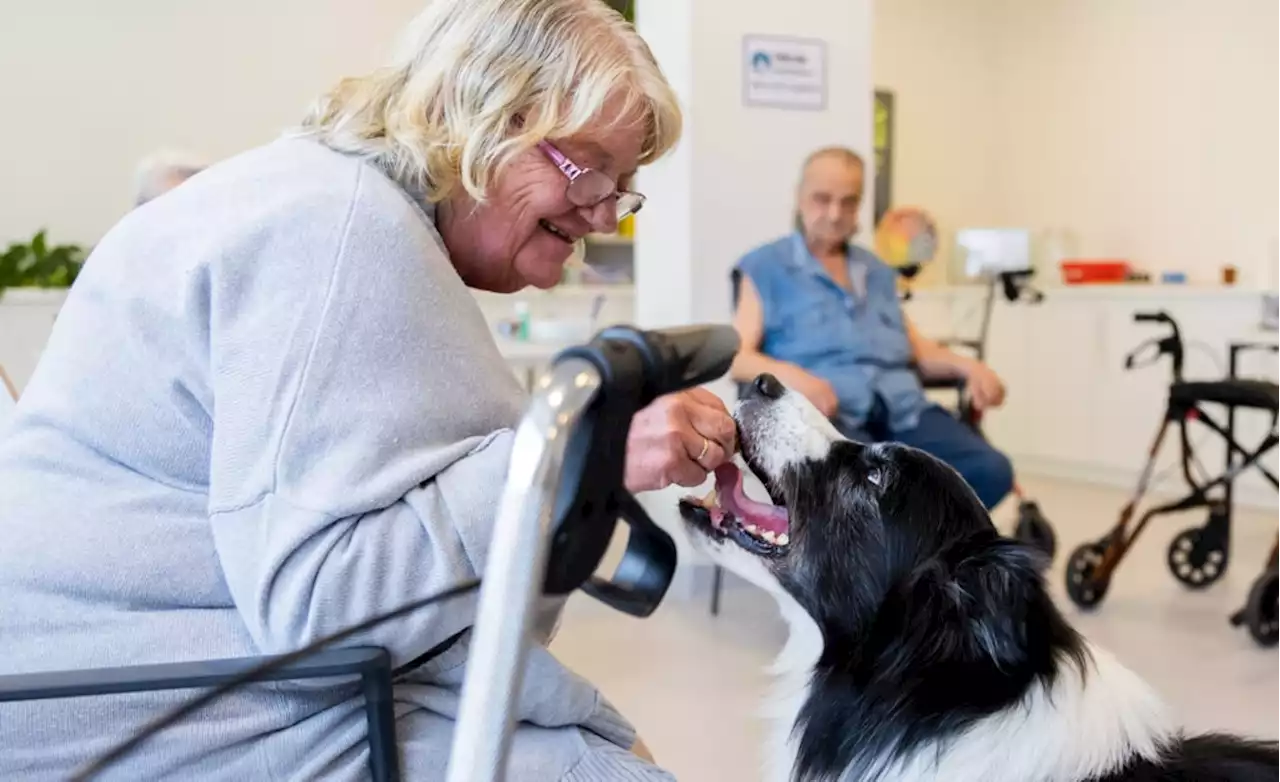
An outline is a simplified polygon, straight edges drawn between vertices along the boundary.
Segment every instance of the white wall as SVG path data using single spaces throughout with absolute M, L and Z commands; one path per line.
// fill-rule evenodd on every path
M 687 126 L 675 153 L 641 172 L 636 186 L 650 198 L 636 220 L 636 317 L 640 326 L 657 327 L 698 323 L 727 323 L 730 315 L 729 270 L 751 248 L 790 232 L 799 166 L 810 150 L 835 143 L 869 151 L 871 135 L 871 0 L 792 0 L 786 3 L 732 0 L 639 0 L 636 11 L 637 25 L 682 100 Z M 827 43 L 828 103 L 823 111 L 744 107 L 742 96 L 743 37 L 751 33 L 819 39 Z M 660 525 L 678 527 L 675 508 L 681 489 L 644 495 L 640 500 Z M 691 551 L 681 552 L 681 581 L 672 590 L 687 592 L 696 579 Z M 727 398 L 732 396 L 732 386 L 724 381 L 711 387 Z M 864 225 L 870 218 L 870 202 L 866 203 Z
M 345 0 L 190 3 L 143 0 L 98 3 L 91 0 L 42 0 L 7 3 L 0 29 L 0 167 L 0 242 L 26 237 L 46 225 L 56 241 L 94 242 L 130 205 L 133 169 L 140 158 L 159 147 L 182 146 L 216 159 L 269 140 L 300 119 L 309 101 L 341 76 L 373 67 L 394 43 L 398 31 L 422 5 L 422 0 Z
M 946 4 L 924 0 L 879 0 L 876 5 L 875 80 L 897 92 L 898 112 L 895 201 L 922 205 L 934 212 L 944 228 L 984 223 L 1072 229 L 1080 255 L 1125 258 L 1154 272 L 1179 268 L 1198 281 L 1214 281 L 1225 262 L 1240 266 L 1245 284 L 1275 287 L 1278 196 L 1278 33 L 1280 5 L 1273 0 L 974 0 Z
M 641 0 L 637 6 L 637 24 L 682 98 L 689 127 L 676 154 L 640 174 L 638 186 L 651 199 L 637 218 L 637 315 L 645 325 L 697 322 L 727 322 L 730 312 L 728 273 L 742 253 L 790 231 L 798 169 L 805 155 L 821 145 L 842 144 L 861 150 L 870 149 L 871 123 L 870 33 L 872 0 L 795 0 L 785 3 L 720 0 Z M 827 46 L 828 106 L 822 111 L 751 107 L 742 104 L 743 35 L 760 33 L 823 40 Z M 871 217 L 868 201 L 864 223 Z
M 998 141 L 994 129 L 997 125 L 997 24 L 1000 0 L 964 0 L 958 3 L 933 0 L 878 0 L 874 6 L 873 73 L 875 88 L 891 90 L 895 96 L 893 180 L 893 204 L 921 206 L 935 216 L 942 239 L 937 260 L 923 271 L 917 284 L 926 285 L 944 281 L 951 248 L 950 239 L 957 228 L 994 224 L 999 218 L 1001 199 L 997 186 Z
M 1004 0 L 1000 28 L 1000 126 L 996 128 L 1003 156 L 998 171 L 1006 221 L 1075 226 L 1083 254 L 1124 256 L 1152 270 L 1183 269 L 1202 280 L 1217 279 L 1219 266 L 1232 262 L 1265 284 L 1266 268 L 1274 265 L 1278 210 L 1278 35 L 1280 5 L 1274 0 L 1061 0 L 1031 3 Z

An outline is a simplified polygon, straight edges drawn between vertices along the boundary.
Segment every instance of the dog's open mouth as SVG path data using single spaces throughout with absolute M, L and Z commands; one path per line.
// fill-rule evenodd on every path
M 710 536 L 717 539 L 729 538 L 745 549 L 761 555 L 776 555 L 782 553 L 790 543 L 790 529 L 788 513 L 786 507 L 755 501 L 744 493 L 744 473 L 736 464 L 726 463 L 715 471 L 716 487 L 704 498 L 686 498 L 680 502 L 686 509 L 686 516 L 702 524 Z

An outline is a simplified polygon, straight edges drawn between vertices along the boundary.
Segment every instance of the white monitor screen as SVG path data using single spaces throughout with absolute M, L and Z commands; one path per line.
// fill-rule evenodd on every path
M 956 242 L 963 259 L 963 267 L 967 277 L 984 277 L 1001 273 L 1028 270 L 1031 266 L 1031 244 L 1030 231 L 1023 229 L 961 229 L 956 236 Z

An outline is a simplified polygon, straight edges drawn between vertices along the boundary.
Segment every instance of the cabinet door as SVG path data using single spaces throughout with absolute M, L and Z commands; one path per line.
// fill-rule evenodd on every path
M 1133 319 L 1135 312 L 1151 309 L 1148 302 L 1121 300 L 1116 300 L 1103 312 L 1106 348 L 1097 376 L 1102 403 L 1096 412 L 1098 435 L 1098 450 L 1093 459 L 1097 467 L 1120 475 L 1136 477 L 1147 459 L 1147 454 L 1165 413 L 1171 364 L 1166 358 L 1149 367 L 1126 370 L 1124 357 L 1147 340 L 1160 338 L 1166 330 L 1153 324 L 1137 324 Z M 1176 438 L 1167 436 L 1158 470 L 1169 464 L 1167 457 L 1176 446 Z
M 984 434 L 994 446 L 1012 455 L 1029 453 L 1032 448 L 1030 431 L 1026 423 L 1035 417 L 1041 406 L 1032 392 L 1031 342 L 1027 337 L 1028 330 L 1036 318 L 1040 317 L 1041 307 L 1022 304 L 1010 304 L 1003 301 L 994 306 L 987 342 L 986 363 L 1003 379 L 1007 392 L 1004 405 L 998 409 L 985 412 L 982 421 Z
M 1029 343 L 1029 369 L 1025 390 L 1012 389 L 1013 393 L 1026 394 L 1034 412 L 1024 421 L 1027 432 L 1027 455 L 1052 461 L 1088 465 L 1095 455 L 1093 423 L 1098 405 L 1097 371 L 1102 361 L 1101 310 L 1096 302 L 1073 301 L 1065 298 L 1057 301 L 1049 300 L 1040 305 L 1026 320 L 1025 336 Z

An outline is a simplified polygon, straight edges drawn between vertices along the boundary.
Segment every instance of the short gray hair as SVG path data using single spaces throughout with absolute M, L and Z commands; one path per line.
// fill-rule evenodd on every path
M 198 173 L 208 166 L 202 158 L 188 152 L 176 150 L 162 150 L 147 156 L 137 166 L 134 179 L 134 205 L 139 206 L 161 195 L 188 178 Z

